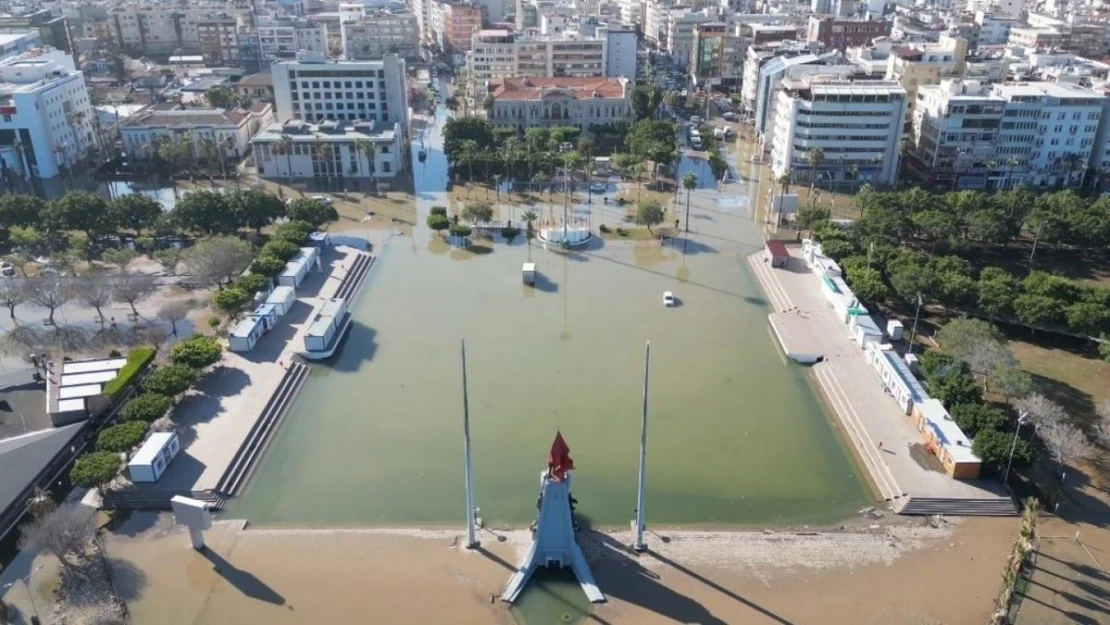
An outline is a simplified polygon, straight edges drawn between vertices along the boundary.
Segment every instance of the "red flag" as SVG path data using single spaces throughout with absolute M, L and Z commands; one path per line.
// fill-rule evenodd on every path
M 550 474 L 554 480 L 561 482 L 565 479 L 567 472 L 574 469 L 573 461 L 570 457 L 570 451 L 568 446 L 559 432 L 557 433 L 549 453 L 548 464 Z

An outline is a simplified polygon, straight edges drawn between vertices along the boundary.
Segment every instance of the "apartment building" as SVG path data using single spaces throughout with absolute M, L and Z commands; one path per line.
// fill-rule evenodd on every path
M 28 52 L 34 49 L 43 47 L 43 43 L 39 32 L 34 30 L 16 33 L 0 33 L 0 59 L 18 55 Z
M 467 70 L 473 98 L 485 97 L 485 84 L 492 79 L 524 76 L 547 77 L 589 77 L 598 76 L 635 78 L 637 63 L 637 44 L 635 34 L 629 27 L 600 27 L 597 37 L 584 37 L 573 31 L 556 36 L 517 35 L 505 29 L 489 29 L 476 32 L 472 38 L 471 50 L 467 55 Z
M 847 61 L 846 57 L 835 51 L 816 54 L 806 53 L 784 56 L 777 56 L 766 63 L 760 68 L 755 88 L 756 92 L 753 120 L 754 128 L 767 146 L 774 127 L 775 113 L 777 109 L 776 99 L 782 92 L 781 85 L 785 79 L 802 79 L 806 77 L 822 75 L 847 79 L 864 75 L 857 66 Z
M 1017 183 L 1032 187 L 1073 186 L 1083 179 L 1086 167 L 1100 164 L 1103 157 L 1100 128 L 1108 96 L 1077 86 L 1057 83 L 1037 82 L 999 84 L 992 87 L 991 94 L 1005 100 L 1005 105 L 994 159 L 997 164 L 1015 159 L 1018 164 L 1013 168 L 1006 167 L 991 173 L 991 177 L 998 180 L 997 188 L 1007 188 Z
M 489 120 L 493 125 L 514 127 L 521 131 L 531 127 L 572 126 L 585 130 L 592 126 L 632 121 L 631 84 L 628 79 L 595 77 L 590 78 L 572 77 L 540 78 L 522 77 L 489 80 L 487 92 L 493 102 L 489 112 Z
M 240 58 L 239 33 L 239 24 L 237 18 L 227 14 L 219 14 L 197 19 L 197 32 L 200 48 L 200 52 L 208 66 L 233 66 L 238 65 Z
M 328 53 L 328 33 L 326 24 L 311 21 L 301 18 L 280 20 L 274 19 L 259 20 L 256 30 L 262 56 L 265 60 L 293 59 L 300 50 Z
M 186 137 L 192 142 L 194 158 L 237 159 L 247 151 L 251 137 L 274 120 L 272 106 L 260 102 L 250 109 L 186 108 L 174 105 L 157 105 L 143 110 L 127 118 L 119 124 L 120 135 L 126 152 L 133 158 L 141 160 L 156 156 L 161 140 L 176 141 Z
M 407 130 L 408 95 L 405 61 L 396 55 L 388 54 L 378 61 L 328 61 L 322 53 L 298 53 L 296 60 L 276 63 L 271 67 L 277 120 L 283 122 L 292 119 L 300 119 L 308 122 L 337 121 L 361 121 L 374 120 L 383 125 L 400 124 L 402 130 Z
M 45 8 L 20 15 L 6 15 L 0 16 L 0 32 L 13 33 L 32 31 L 36 32 L 42 44 L 62 51 L 67 54 L 72 56 L 76 53 L 75 34 L 68 17 L 55 15 L 52 10 Z
M 697 85 L 728 90 L 739 86 L 741 80 L 746 47 L 740 37 L 736 35 L 736 30 L 721 22 L 709 22 L 696 25 L 691 61 L 691 73 Z
M 409 61 L 415 61 L 421 58 L 419 26 L 415 15 L 411 12 L 380 9 L 369 13 L 361 11 L 354 19 L 344 19 L 341 23 L 343 54 L 347 60 L 373 60 L 382 58 L 385 54 L 396 54 Z
M 0 61 L 0 157 L 4 166 L 24 178 L 53 178 L 85 157 L 97 140 L 92 123 L 96 112 L 91 106 L 83 73 L 75 68 L 74 60 L 63 51 L 52 49 L 38 49 Z
M 874 38 L 890 36 L 892 27 L 891 22 L 885 21 L 856 20 L 813 16 L 809 18 L 807 32 L 807 40 L 811 42 L 819 42 L 828 48 L 843 51 L 850 47 L 869 45 Z
M 667 14 L 665 24 L 667 50 L 671 57 L 682 64 L 689 64 L 693 52 L 696 28 L 698 24 L 715 21 L 717 15 L 709 10 L 695 11 L 685 9 L 673 9 Z
M 206 44 L 210 48 L 209 56 L 222 57 L 229 30 L 238 30 L 231 27 L 228 17 L 237 24 L 249 24 L 251 19 L 249 10 L 240 9 L 217 12 L 203 8 L 188 8 L 157 5 L 121 5 L 111 9 L 109 13 L 115 45 L 134 54 L 161 57 L 177 54 L 202 54 L 202 43 L 199 29 L 201 22 L 205 22 Z
M 899 146 L 906 109 L 906 92 L 897 82 L 857 82 L 819 77 L 807 77 L 802 79 L 784 79 L 777 100 L 771 146 L 772 169 L 776 177 L 789 174 L 794 182 L 816 182 L 817 186 L 857 186 L 863 184 L 886 186 L 894 184 L 898 169 Z M 815 167 L 807 161 L 807 153 L 814 148 L 821 149 L 823 161 Z
M 443 50 L 453 54 L 465 54 L 470 48 L 473 34 L 482 28 L 483 22 L 484 6 L 473 2 L 459 2 L 455 3 L 437 2 L 432 6 L 432 33 L 433 41 Z
M 885 79 L 898 81 L 907 92 L 908 111 L 911 115 L 917 99 L 918 88 L 925 85 L 935 85 L 940 83 L 942 79 L 961 77 L 965 74 L 968 43 L 966 39 L 943 35 L 937 44 L 919 44 L 911 46 L 897 46 L 892 49 Z
M 638 39 L 636 30 L 634 26 L 627 24 L 611 24 L 598 28 L 597 36 L 605 41 L 604 66 L 603 75 L 609 77 L 624 77 L 635 80 L 637 74 L 638 48 Z
M 1014 27 L 1010 31 L 1008 43 L 1014 45 L 1035 49 L 1047 49 L 1060 47 L 1064 40 L 1064 34 L 1053 28 Z
M 910 142 L 905 153 L 905 170 L 925 182 L 930 188 L 949 189 L 974 189 L 985 190 L 998 188 L 999 180 L 991 178 L 992 173 L 1008 168 L 1007 159 L 996 154 L 997 145 L 1006 102 L 1004 98 L 991 94 L 988 87 L 976 81 L 967 81 L 948 79 L 937 85 L 921 87 L 912 119 L 912 129 L 909 135 Z
M 387 189 L 396 185 L 397 176 L 404 169 L 403 129 L 400 123 L 381 123 L 370 120 L 362 121 L 326 121 L 313 125 L 298 119 L 269 124 L 251 140 L 252 151 L 260 177 L 271 179 L 313 179 L 333 184 L 333 188 L 346 188 L 348 181 L 353 185 L 372 179 L 378 187 Z

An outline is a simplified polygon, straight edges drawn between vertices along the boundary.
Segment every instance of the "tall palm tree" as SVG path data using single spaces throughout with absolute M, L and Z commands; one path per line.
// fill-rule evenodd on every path
M 369 141 L 366 141 L 362 149 L 364 155 L 367 160 L 368 173 L 370 176 L 374 185 L 375 191 L 377 190 L 377 178 L 376 173 L 375 160 L 377 149 L 374 143 Z
M 697 176 L 693 172 L 685 174 L 683 178 L 682 183 L 683 188 L 687 191 L 686 214 L 685 219 L 685 232 L 688 234 L 689 230 L 690 208 L 692 191 L 698 186 L 699 181 Z
M 533 177 L 532 181 L 536 184 L 541 186 L 541 198 L 543 190 L 542 187 L 551 179 L 546 173 L 541 171 L 536 173 Z M 550 197 L 550 189 L 548 186 L 547 190 Z
M 1065 170 L 1065 177 L 1063 183 L 1064 186 L 1071 185 L 1072 173 L 1084 165 L 1082 158 L 1078 153 L 1070 152 L 1063 155 L 1060 160 Z
M 1007 161 L 1007 165 L 1009 169 L 1008 180 L 1009 178 L 1009 185 L 1012 189 L 1017 183 L 1013 180 L 1014 171 L 1020 163 L 1020 162 L 1016 157 L 1012 157 Z
M 500 174 L 495 174 L 491 176 L 491 180 L 495 189 L 496 195 L 495 199 L 499 202 L 500 185 L 503 180 L 504 176 Z M 487 194 L 488 197 L 488 191 Z
M 321 161 L 323 170 L 328 179 L 326 188 L 331 189 L 331 179 L 335 173 L 334 169 L 335 149 L 330 145 L 326 144 L 322 144 L 318 151 Z
M 61 142 L 55 142 L 53 149 L 55 156 L 55 160 L 65 169 L 70 188 L 73 186 L 73 180 L 71 168 L 68 166 L 66 150 L 66 145 Z
M 294 141 L 292 136 L 283 134 L 277 143 L 277 153 L 285 155 L 287 162 L 287 177 L 291 183 L 293 176 L 291 159 L 294 149 Z
M 636 157 L 631 164 L 631 172 L 633 175 L 637 185 L 637 203 L 640 201 L 642 188 L 642 176 L 644 172 L 644 164 L 643 159 Z
M 811 168 L 810 176 L 811 180 L 810 191 L 811 206 L 813 204 L 814 196 L 814 189 L 817 178 L 818 169 L 824 161 L 824 151 L 819 147 L 814 147 L 808 149 L 805 155 L 805 161 Z
M 533 222 L 538 219 L 538 215 L 533 210 L 527 210 L 521 217 L 526 223 L 526 230 L 528 238 L 531 239 L 534 232 Z
M 200 161 L 204 164 L 204 168 L 208 168 L 215 157 L 218 150 L 217 145 L 215 140 L 211 138 L 204 138 L 199 141 Z
M 51 492 L 40 487 L 36 486 L 31 497 L 27 501 L 27 509 L 35 519 L 41 518 L 53 512 L 57 506 L 52 497 Z
M 362 173 L 362 158 L 366 145 L 370 143 L 367 139 L 355 139 L 350 149 L 356 158 L 356 172 L 361 180 L 363 178 Z
M 791 177 L 788 171 L 782 174 L 777 180 L 780 185 L 781 189 L 780 196 L 780 206 L 782 202 L 786 193 L 788 193 L 791 181 Z

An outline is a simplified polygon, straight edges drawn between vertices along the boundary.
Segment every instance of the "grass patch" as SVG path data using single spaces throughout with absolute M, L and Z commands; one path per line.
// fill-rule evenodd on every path
M 615 228 L 607 228 L 608 231 L 601 231 L 600 235 L 603 240 L 620 240 L 643 241 L 656 240 L 659 236 L 650 232 L 646 228 L 640 227 L 628 228 L 619 227 Z
M 1035 343 L 1028 340 L 1013 339 L 1008 344 L 1019 360 L 1021 367 L 1032 375 L 1038 391 L 1062 405 L 1068 412 L 1075 424 L 1080 427 L 1088 427 L 1096 417 L 1096 408 L 1110 399 L 1110 364 L 1099 360 L 1093 347 L 1085 346 L 1087 350 L 1079 350 L 1070 345 L 1056 345 L 1050 340 Z

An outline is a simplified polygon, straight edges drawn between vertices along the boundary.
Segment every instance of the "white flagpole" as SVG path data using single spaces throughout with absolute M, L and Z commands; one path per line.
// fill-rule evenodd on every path
M 644 540 L 645 518 L 644 510 L 645 504 L 646 474 L 646 450 L 648 403 L 649 368 L 650 362 L 650 340 L 645 345 L 645 359 L 640 446 L 638 490 L 636 516 L 636 534 L 633 549 L 638 552 L 646 551 L 648 547 Z
M 474 548 L 478 546 L 478 541 L 476 537 L 475 516 L 473 495 L 472 464 L 469 415 L 465 344 L 465 339 L 460 339 L 462 366 L 463 405 L 463 419 L 464 441 L 466 499 L 467 521 L 467 548 Z

